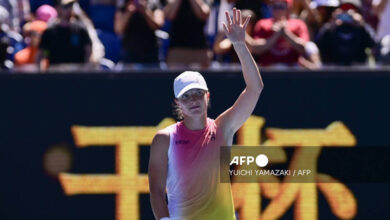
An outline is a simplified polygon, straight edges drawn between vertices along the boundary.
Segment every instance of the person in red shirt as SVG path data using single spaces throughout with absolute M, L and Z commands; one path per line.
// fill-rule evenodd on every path
M 46 30 L 47 26 L 46 22 L 37 20 L 37 21 L 30 22 L 25 24 L 23 30 L 24 28 L 24 34 L 29 40 L 30 41 L 29 46 L 15 54 L 15 65 L 17 66 L 21 66 L 27 64 L 35 64 L 37 58 L 38 46 L 40 42 L 42 33 Z
M 247 37 L 247 43 L 252 53 L 259 56 L 259 63 L 263 65 L 273 65 L 277 64 L 292 65 L 298 64 L 298 58 L 305 53 L 305 45 L 309 40 L 309 33 L 306 25 L 301 19 L 293 19 L 289 17 L 290 11 L 292 4 L 292 0 L 274 0 L 271 2 L 272 12 L 272 18 L 262 19 L 257 22 L 254 31 L 254 39 L 248 36 Z

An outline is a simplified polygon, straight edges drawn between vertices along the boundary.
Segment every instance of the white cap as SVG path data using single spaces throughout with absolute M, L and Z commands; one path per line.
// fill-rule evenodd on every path
M 175 78 L 174 83 L 174 93 L 176 98 L 178 98 L 186 92 L 192 89 L 200 89 L 208 91 L 208 88 L 204 78 L 203 77 L 199 72 L 191 71 L 185 71 Z

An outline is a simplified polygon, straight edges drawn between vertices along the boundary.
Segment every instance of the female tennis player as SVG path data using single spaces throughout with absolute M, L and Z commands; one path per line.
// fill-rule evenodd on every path
M 234 134 L 246 121 L 253 111 L 263 88 L 263 83 L 258 68 L 245 43 L 245 30 L 251 17 L 247 17 L 243 23 L 240 10 L 233 9 L 232 19 L 227 11 L 226 14 L 227 24 L 223 24 L 226 35 L 232 43 L 241 63 L 246 87 L 233 105 L 214 120 L 207 117 L 207 108 L 210 94 L 204 79 L 199 72 L 185 71 L 174 80 L 174 87 L 175 101 L 183 116 L 183 120 L 158 132 L 154 138 L 151 147 L 149 166 L 150 201 L 156 220 L 236 220 L 230 183 L 221 183 L 219 179 L 220 175 L 219 166 L 219 147 L 224 146 L 231 146 Z M 166 200 L 166 189 L 167 190 L 168 204 Z

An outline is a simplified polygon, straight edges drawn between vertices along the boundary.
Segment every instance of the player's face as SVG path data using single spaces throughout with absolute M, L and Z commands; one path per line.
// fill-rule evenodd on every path
M 185 93 L 180 97 L 176 100 L 181 109 L 184 115 L 189 116 L 199 116 L 206 113 L 207 109 L 208 101 L 208 92 L 204 90 L 198 89 L 191 89 Z

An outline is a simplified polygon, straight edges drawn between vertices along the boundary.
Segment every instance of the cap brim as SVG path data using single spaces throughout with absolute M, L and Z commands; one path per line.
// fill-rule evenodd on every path
M 182 89 L 176 97 L 177 98 L 178 98 L 184 94 L 186 92 L 192 89 L 200 89 L 208 91 L 208 88 L 200 85 L 198 84 L 192 84 L 188 85 Z

